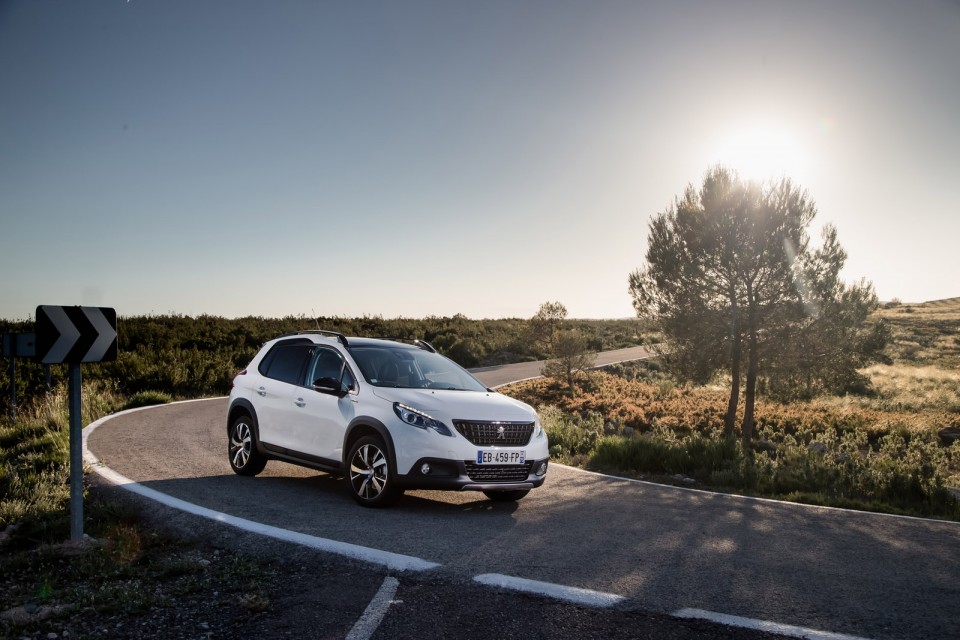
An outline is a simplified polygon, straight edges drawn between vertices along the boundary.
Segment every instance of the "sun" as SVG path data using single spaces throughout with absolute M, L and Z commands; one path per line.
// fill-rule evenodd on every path
M 806 155 L 801 145 L 788 129 L 762 126 L 756 126 L 737 130 L 721 137 L 714 154 L 713 164 L 721 164 L 737 171 L 743 179 L 759 181 L 787 177 L 800 182 L 807 171 Z

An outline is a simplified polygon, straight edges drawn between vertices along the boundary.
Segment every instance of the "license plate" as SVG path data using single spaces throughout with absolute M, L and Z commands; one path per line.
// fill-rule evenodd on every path
M 519 465 L 525 463 L 525 451 L 493 450 L 478 450 L 477 457 L 477 464 L 512 464 Z

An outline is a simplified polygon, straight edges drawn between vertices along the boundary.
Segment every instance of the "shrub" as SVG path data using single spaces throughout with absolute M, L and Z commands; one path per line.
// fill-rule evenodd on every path
M 959 422 L 955 414 L 938 409 L 879 410 L 871 399 L 836 398 L 786 404 L 766 401 L 758 403 L 754 462 L 747 462 L 739 445 L 722 437 L 722 420 L 726 398 L 723 391 L 706 388 L 674 387 L 659 380 L 652 384 L 598 370 L 590 387 L 575 396 L 564 393 L 562 386 L 546 380 L 534 380 L 504 388 L 504 392 L 536 405 L 546 400 L 551 405 L 540 410 L 551 441 L 551 454 L 561 460 L 614 472 L 687 476 L 707 485 L 777 497 L 797 496 L 801 500 L 840 506 L 870 505 L 876 510 L 960 519 L 960 504 L 947 487 L 960 485 L 960 441 L 949 446 L 942 444 L 937 431 Z
M 590 459 L 591 464 L 601 468 L 617 469 L 639 473 L 664 474 L 682 474 L 704 482 L 716 477 L 717 472 L 727 473 L 731 482 L 735 482 L 740 474 L 728 474 L 740 466 L 741 457 L 736 440 L 722 438 L 713 439 L 694 433 L 670 442 L 654 435 L 641 435 L 633 437 L 608 436 L 600 440 Z
M 590 455 L 603 434 L 604 425 L 602 417 L 596 413 L 591 413 L 584 419 L 574 417 L 564 413 L 554 406 L 546 406 L 539 410 L 540 419 L 549 439 L 551 456 L 561 461 L 571 461 L 577 457 Z

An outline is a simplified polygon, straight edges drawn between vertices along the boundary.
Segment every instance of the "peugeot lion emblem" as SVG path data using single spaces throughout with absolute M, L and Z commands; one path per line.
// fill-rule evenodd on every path
M 497 434 L 497 439 L 500 440 L 505 439 L 505 429 L 502 425 L 498 427 Z

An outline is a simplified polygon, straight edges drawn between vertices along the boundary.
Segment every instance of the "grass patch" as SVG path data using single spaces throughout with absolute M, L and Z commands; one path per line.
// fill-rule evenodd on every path
M 20 536 L 40 540 L 64 539 L 69 532 L 69 432 L 68 393 L 65 385 L 60 385 L 52 391 L 37 399 L 14 421 L 7 417 L 0 419 L 0 529 L 12 524 L 21 524 Z M 94 381 L 83 386 L 82 395 L 82 425 L 86 424 L 116 410 L 123 403 L 113 386 Z
M 23 622 L 0 621 L 0 637 L 45 637 L 49 632 L 69 629 L 71 637 L 167 637 L 170 628 L 204 628 L 210 622 L 213 637 L 232 637 L 232 630 L 271 608 L 270 594 L 281 586 L 282 579 L 270 564 L 248 557 L 167 537 L 141 524 L 138 512 L 118 509 L 116 505 L 95 499 L 90 502 L 90 532 L 99 543 L 78 553 L 56 545 L 42 545 L 18 552 L 0 554 L 0 611 L 18 607 L 47 608 L 51 613 L 49 619 Z
M 173 401 L 172 396 L 168 393 L 157 391 L 141 391 L 131 396 L 123 406 L 123 410 L 155 405 L 167 404 Z

